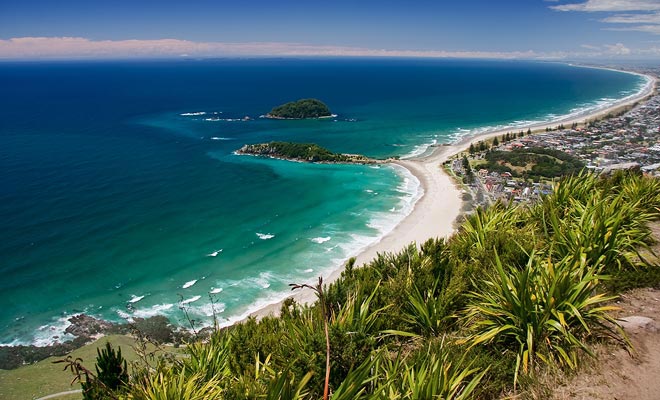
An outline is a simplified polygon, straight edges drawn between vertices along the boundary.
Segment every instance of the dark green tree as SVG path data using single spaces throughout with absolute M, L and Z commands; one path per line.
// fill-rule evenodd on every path
M 463 156 L 462 161 L 462 166 L 466 174 L 469 172 L 471 172 L 471 169 L 469 161 L 467 157 L 465 156 Z
M 470 154 L 474 154 L 476 151 L 475 147 L 473 143 L 471 143 L 469 148 L 469 152 Z
M 96 379 L 89 379 L 85 382 L 82 382 L 83 395 L 83 399 L 87 400 L 113 398 L 111 394 L 120 390 L 127 385 L 129 379 L 128 374 L 127 363 L 122 355 L 120 346 L 117 350 L 113 349 L 110 343 L 106 341 L 106 345 L 104 349 L 97 348 L 96 375 Z
M 498 146 L 500 144 L 496 136 L 493 140 L 493 141 L 492 145 L 494 146 Z
M 463 156 L 462 161 L 462 165 L 464 172 L 464 182 L 467 183 L 472 183 L 474 180 L 474 175 L 468 159 L 466 156 Z

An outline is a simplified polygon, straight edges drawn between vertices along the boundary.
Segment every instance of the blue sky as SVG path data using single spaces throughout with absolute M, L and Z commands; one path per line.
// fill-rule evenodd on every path
M 505 58 L 660 58 L 660 0 L 444 0 L 426 1 L 378 0 L 328 1 L 306 0 L 243 0 L 239 1 L 211 0 L 131 0 L 84 1 L 70 0 L 17 0 L 0 2 L 0 58 L 105 57 L 161 56 L 300 55 L 378 55 L 463 56 Z

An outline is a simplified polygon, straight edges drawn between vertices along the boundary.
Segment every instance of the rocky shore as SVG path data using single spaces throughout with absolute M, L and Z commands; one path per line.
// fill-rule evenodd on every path
M 247 144 L 235 151 L 235 154 L 259 156 L 290 161 L 316 163 L 347 164 L 381 164 L 393 161 L 395 159 L 374 159 L 363 155 L 357 154 L 334 153 L 318 145 L 309 143 L 271 142 L 269 143 Z
M 75 338 L 61 343 L 57 342 L 48 346 L 23 345 L 11 346 L 0 346 L 0 369 L 14 369 L 24 365 L 35 363 L 49 357 L 67 355 L 72 351 L 94 341 L 100 337 L 115 334 L 138 334 L 147 341 L 158 344 L 169 344 L 178 345 L 196 338 L 206 337 L 212 329 L 208 328 L 196 332 L 187 330 L 180 327 L 175 327 L 165 316 L 155 316 L 148 318 L 134 318 L 132 322 L 122 323 L 115 323 L 103 320 L 84 314 L 79 314 L 67 319 L 72 324 L 66 328 L 65 333 Z

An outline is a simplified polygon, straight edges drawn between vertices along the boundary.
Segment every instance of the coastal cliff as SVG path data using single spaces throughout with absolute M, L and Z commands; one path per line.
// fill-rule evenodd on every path
M 378 164 L 392 161 L 374 159 L 358 154 L 350 154 L 334 153 L 316 144 L 308 143 L 274 142 L 269 143 L 247 144 L 236 151 L 236 154 L 261 156 L 292 161 L 318 163 L 368 164 Z

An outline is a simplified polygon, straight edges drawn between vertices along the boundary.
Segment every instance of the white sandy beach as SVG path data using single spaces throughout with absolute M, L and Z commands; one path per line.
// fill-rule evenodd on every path
M 413 159 L 395 161 L 396 164 L 409 170 L 420 182 L 423 193 L 410 214 L 406 217 L 389 233 L 379 241 L 366 248 L 356 256 L 356 265 L 361 266 L 374 258 L 378 253 L 397 252 L 413 242 L 420 244 L 430 238 L 447 238 L 455 231 L 454 221 L 459 217 L 462 206 L 461 191 L 442 168 L 442 163 L 457 154 L 467 149 L 471 143 L 501 135 L 507 132 L 517 132 L 521 130 L 543 131 L 548 127 L 554 128 L 560 124 L 568 126 L 574 123 L 581 125 L 612 113 L 616 113 L 652 95 L 656 88 L 656 78 L 648 76 L 649 83 L 639 92 L 608 107 L 584 114 L 576 115 L 546 123 L 514 128 L 510 127 L 482 133 L 478 135 L 467 137 L 453 144 L 433 147 L 430 154 Z M 291 294 L 298 303 L 306 303 L 315 300 L 314 294 L 309 290 Z M 282 302 L 260 309 L 251 315 L 259 317 L 278 313 Z M 339 278 L 343 270 L 343 266 L 324 278 L 324 283 L 329 283 Z

